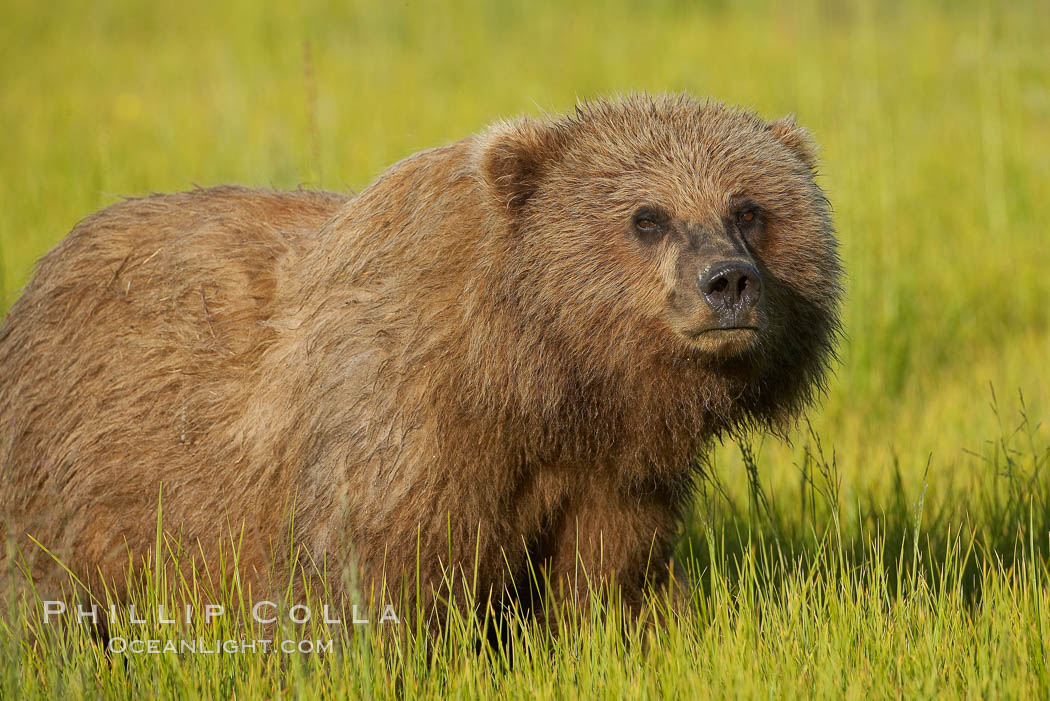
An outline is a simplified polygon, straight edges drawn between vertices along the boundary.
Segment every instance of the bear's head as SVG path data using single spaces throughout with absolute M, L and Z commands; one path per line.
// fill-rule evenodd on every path
M 753 419 L 774 424 L 795 413 L 821 384 L 837 337 L 841 270 L 827 200 L 815 180 L 815 153 L 807 133 L 789 117 L 768 124 L 754 114 L 685 96 L 635 96 L 583 104 L 568 118 L 522 120 L 493 126 L 480 140 L 478 168 L 492 206 L 505 223 L 511 270 L 504 277 L 514 289 L 504 292 L 579 364 L 627 372 L 643 379 L 647 368 L 660 367 L 688 382 L 692 371 L 707 403 L 718 413 L 724 407 L 728 424 Z

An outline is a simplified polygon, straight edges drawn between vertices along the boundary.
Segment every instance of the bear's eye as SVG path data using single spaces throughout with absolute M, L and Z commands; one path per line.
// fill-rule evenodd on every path
M 759 223 L 760 216 L 757 207 L 749 206 L 738 211 L 736 216 L 737 224 L 743 229 L 751 228 Z
M 755 237 L 759 237 L 763 221 L 762 211 L 758 206 L 752 203 L 748 203 L 738 209 L 735 215 L 735 219 L 736 225 L 741 233 L 745 234 L 749 241 L 754 242 Z
M 632 218 L 632 225 L 635 234 L 644 241 L 653 242 L 662 237 L 667 219 L 666 215 L 662 212 L 652 207 L 643 207 L 635 212 Z

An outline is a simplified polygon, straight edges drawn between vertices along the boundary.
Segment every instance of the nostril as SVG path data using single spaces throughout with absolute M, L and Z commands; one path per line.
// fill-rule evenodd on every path
M 710 272 L 703 277 L 701 289 L 709 305 L 719 313 L 731 311 L 735 313 L 755 305 L 760 297 L 761 282 L 757 271 L 751 264 L 741 261 L 725 261 L 713 266 Z

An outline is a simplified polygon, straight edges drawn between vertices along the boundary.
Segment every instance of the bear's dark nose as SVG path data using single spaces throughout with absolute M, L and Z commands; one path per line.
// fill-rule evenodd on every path
M 757 305 L 761 292 L 761 283 L 759 273 L 751 264 L 741 261 L 721 261 L 711 266 L 700 282 L 701 290 L 711 308 L 720 314 L 735 317 Z

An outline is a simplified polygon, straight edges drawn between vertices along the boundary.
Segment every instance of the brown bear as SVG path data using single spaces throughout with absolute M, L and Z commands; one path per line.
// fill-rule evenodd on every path
M 629 607 L 638 608 L 646 588 L 666 576 L 671 544 L 697 470 L 695 458 L 714 437 L 743 427 L 785 428 L 822 386 L 838 332 L 840 268 L 827 200 L 814 179 L 815 155 L 808 135 L 789 118 L 767 123 L 751 113 L 683 95 L 631 96 L 581 104 L 570 116 L 502 122 L 461 141 L 414 155 L 394 165 L 356 197 L 304 190 L 284 192 L 222 187 L 123 201 L 85 219 L 45 257 L 0 330 L 0 508 L 8 538 L 26 558 L 38 588 L 50 592 L 64 573 L 57 557 L 87 584 L 123 595 L 131 566 L 153 556 L 160 504 L 164 530 L 198 557 L 214 558 L 224 540 L 240 543 L 238 573 L 262 592 L 272 574 L 309 571 L 333 592 L 346 596 L 347 571 L 362 588 L 426 606 L 460 590 L 480 601 L 519 596 L 522 583 L 540 572 L 563 597 L 614 583 Z

